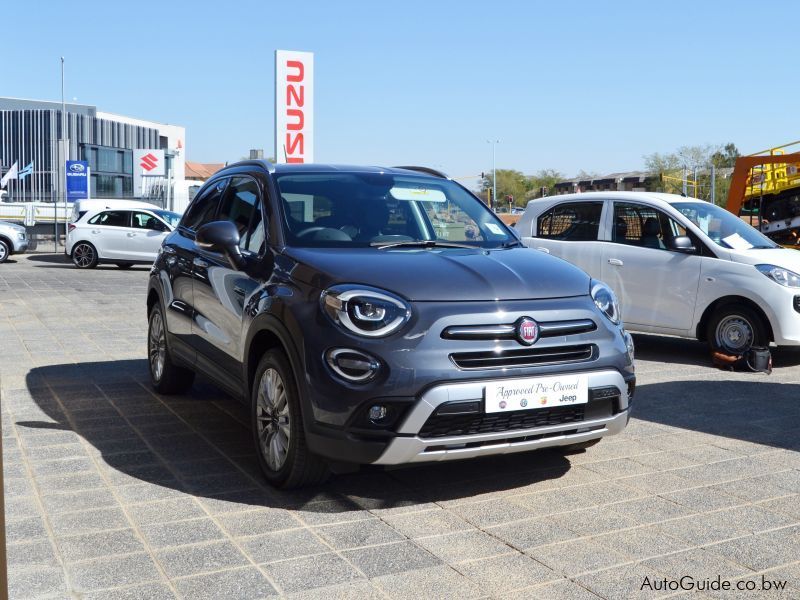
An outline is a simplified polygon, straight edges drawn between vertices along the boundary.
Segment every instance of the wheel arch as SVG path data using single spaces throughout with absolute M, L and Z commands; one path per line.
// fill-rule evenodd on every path
M 248 334 L 243 363 L 246 388 L 249 400 L 252 393 L 253 380 L 257 366 L 264 353 L 271 349 L 276 348 L 282 350 L 286 356 L 292 369 L 296 387 L 300 392 L 304 388 L 301 376 L 303 369 L 303 363 L 288 331 L 278 319 L 271 315 L 265 315 L 255 320 L 251 326 Z M 305 399 L 305 394 L 301 393 L 301 399 Z
M 14 252 L 14 245 L 13 243 L 7 236 L 0 234 L 0 241 L 4 242 L 8 248 L 8 255 L 10 256 L 15 253 Z
M 717 299 L 706 307 L 698 323 L 695 334 L 698 340 L 707 342 L 706 329 L 712 314 L 719 308 L 730 305 L 743 305 L 752 311 L 761 318 L 766 329 L 770 341 L 774 341 L 774 335 L 770 319 L 759 305 L 747 297 L 735 295 L 729 295 Z

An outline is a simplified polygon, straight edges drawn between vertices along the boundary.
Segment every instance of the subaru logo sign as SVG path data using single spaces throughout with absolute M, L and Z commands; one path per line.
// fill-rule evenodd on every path
M 539 327 L 535 320 L 528 317 L 522 317 L 516 322 L 515 326 L 516 336 L 519 343 L 530 346 L 539 340 Z
M 77 163 L 73 163 L 69 165 L 69 170 L 76 173 L 80 173 L 84 172 L 85 168 L 83 164 Z

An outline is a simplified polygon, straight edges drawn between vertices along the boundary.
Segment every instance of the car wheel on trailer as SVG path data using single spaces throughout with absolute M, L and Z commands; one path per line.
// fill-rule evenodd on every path
M 90 269 L 96 267 L 98 263 L 98 256 L 95 248 L 90 242 L 79 242 L 72 248 L 72 262 L 77 268 L 84 269 Z
M 748 307 L 740 304 L 729 304 L 716 309 L 709 320 L 706 333 L 708 342 L 713 350 L 732 355 L 741 355 L 754 346 L 764 347 L 769 344 L 767 329 L 762 317 Z

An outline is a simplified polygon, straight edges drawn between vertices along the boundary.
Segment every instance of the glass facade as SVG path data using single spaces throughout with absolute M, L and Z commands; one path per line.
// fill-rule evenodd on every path
M 87 161 L 91 170 L 91 196 L 95 198 L 114 198 L 131 197 L 133 193 L 132 150 L 84 144 L 80 147 L 82 159 Z

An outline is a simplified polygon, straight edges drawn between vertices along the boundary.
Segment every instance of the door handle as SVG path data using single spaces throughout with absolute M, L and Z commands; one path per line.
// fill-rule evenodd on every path
M 536 247 L 535 249 L 539 251 L 541 251 L 545 253 L 550 254 L 550 250 L 548 248 L 542 247 Z
M 193 261 L 193 265 L 200 268 L 205 268 L 209 267 L 209 263 L 204 260 L 200 258 L 194 258 Z
M 135 237 L 136 235 L 136 233 L 132 232 L 128 232 L 127 235 L 127 237 Z
M 617 266 L 623 266 L 623 261 L 619 259 L 613 258 L 611 258 L 607 260 L 609 264 Z
M 101 232 L 98 230 L 92 230 L 91 233 L 94 234 L 98 234 Z

